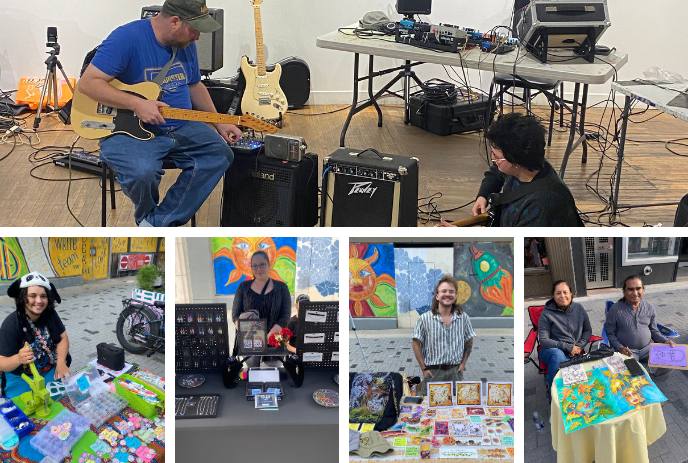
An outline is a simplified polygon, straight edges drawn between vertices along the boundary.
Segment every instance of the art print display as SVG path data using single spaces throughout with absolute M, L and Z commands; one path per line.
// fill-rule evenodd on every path
M 610 357 L 603 358 L 603 362 L 607 365 L 612 374 L 617 374 L 628 370 L 624 362 L 624 359 L 619 355 L 615 353 L 615 354 Z
M 266 336 L 266 326 L 267 320 L 263 319 L 257 320 L 239 320 L 239 330 L 237 334 L 240 351 L 241 354 L 249 355 L 262 353 L 267 349 Z
M 482 381 L 457 381 L 455 389 L 456 391 L 456 405 L 482 405 L 483 396 L 482 393 Z
M 652 344 L 650 349 L 649 364 L 659 365 L 667 367 L 688 367 L 687 350 L 687 345 L 679 345 L 671 346 L 663 344 Z
M 491 406 L 512 407 L 512 397 L 513 383 L 509 382 L 492 382 L 488 381 L 486 386 L 487 392 L 487 405 Z
M 662 402 L 668 400 L 652 381 L 647 374 L 633 377 L 629 372 L 614 374 L 606 367 L 587 372 L 587 381 L 569 386 L 565 386 L 561 378 L 556 378 L 555 382 L 563 418 L 566 434 L 616 417 L 646 405 Z
M 427 382 L 428 392 L 428 400 L 429 408 L 445 407 L 449 407 L 453 405 L 452 396 L 453 386 L 452 382 Z
M 485 409 L 481 407 L 468 407 L 467 406 L 466 411 L 468 415 L 483 416 L 485 415 Z
M 451 422 L 452 435 L 455 437 L 468 437 L 469 435 L 468 422 Z
M 560 369 L 563 384 L 567 386 L 585 381 L 587 378 L 586 372 L 584 366 L 581 364 L 576 364 Z
M 361 423 L 377 423 L 382 418 L 386 406 L 392 395 L 392 385 L 393 379 L 391 373 L 362 373 L 357 376 L 352 383 L 350 395 L 349 421 Z

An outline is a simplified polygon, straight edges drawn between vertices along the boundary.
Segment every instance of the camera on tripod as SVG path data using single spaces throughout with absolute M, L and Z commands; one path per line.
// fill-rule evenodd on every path
M 54 52 L 48 52 L 50 53 L 54 53 L 55 55 L 59 54 L 60 50 L 60 46 L 57 41 L 58 38 L 57 33 L 57 27 L 47 27 L 47 41 L 46 46 L 54 49 Z

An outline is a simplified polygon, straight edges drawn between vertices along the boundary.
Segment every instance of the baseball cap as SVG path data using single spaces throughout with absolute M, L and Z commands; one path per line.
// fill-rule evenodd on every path
M 203 33 L 208 33 L 220 29 L 222 26 L 210 16 L 205 0 L 166 0 L 163 5 L 162 11 L 173 16 L 177 16 L 188 23 L 195 29 Z
M 382 437 L 380 433 L 376 431 L 369 431 L 360 435 L 359 442 L 359 449 L 353 452 L 364 458 L 370 458 L 374 452 L 381 456 L 387 456 L 393 453 L 394 449 L 384 437 Z
M 303 301 L 310 301 L 310 297 L 306 294 L 300 294 L 296 299 L 296 303 Z

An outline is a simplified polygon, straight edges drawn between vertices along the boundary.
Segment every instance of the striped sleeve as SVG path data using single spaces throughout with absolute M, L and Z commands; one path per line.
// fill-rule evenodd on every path
M 469 316 L 467 314 L 463 313 L 464 321 L 465 319 L 464 330 L 464 343 L 475 336 L 475 333 L 472 327 Z
M 420 340 L 421 344 L 425 344 L 426 336 L 426 330 L 424 321 L 425 319 L 424 315 L 421 315 L 417 321 L 414 328 L 413 334 L 413 338 Z

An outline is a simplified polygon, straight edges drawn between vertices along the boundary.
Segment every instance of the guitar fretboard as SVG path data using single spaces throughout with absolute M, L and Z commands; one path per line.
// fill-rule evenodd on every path
M 242 125 L 240 116 L 215 113 L 167 107 L 160 107 L 160 112 L 164 118 L 184 120 L 201 121 L 211 123 L 221 123 L 238 125 Z
M 264 51 L 261 20 L 260 9 L 259 5 L 253 5 L 254 13 L 255 32 L 256 42 L 256 52 L 257 72 L 259 76 L 265 76 L 266 74 Z

